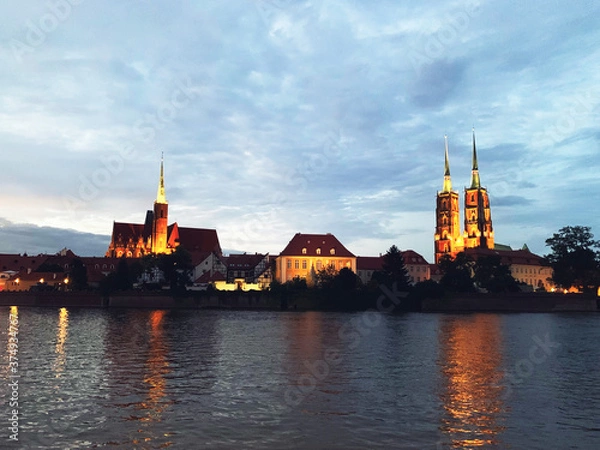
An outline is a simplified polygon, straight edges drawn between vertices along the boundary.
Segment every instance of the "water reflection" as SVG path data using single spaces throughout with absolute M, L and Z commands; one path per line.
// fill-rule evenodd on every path
M 453 448 L 468 449 L 501 444 L 502 422 L 504 418 L 505 408 L 502 398 L 503 390 L 502 381 L 502 340 L 500 328 L 500 315 L 470 315 L 464 316 L 444 317 L 441 322 L 439 337 L 440 341 L 440 363 L 445 387 L 441 398 L 445 412 L 442 419 L 441 428 L 442 432 L 449 437 Z
M 56 378 L 60 378 L 62 375 L 65 369 L 66 358 L 65 345 L 68 333 L 69 314 L 67 309 L 63 307 L 59 311 L 58 323 L 56 341 L 55 350 L 56 358 L 53 365 L 53 368 Z
M 164 376 L 171 372 L 167 358 L 167 349 L 164 338 L 163 321 L 166 311 L 162 310 L 157 310 L 150 313 L 149 322 L 150 327 L 149 334 L 149 352 L 146 364 L 147 372 L 143 381 L 148 384 L 148 390 L 145 401 L 140 402 L 139 408 L 147 411 L 147 416 L 141 419 L 143 421 L 160 421 L 162 413 L 171 402 L 164 401 L 166 381 Z

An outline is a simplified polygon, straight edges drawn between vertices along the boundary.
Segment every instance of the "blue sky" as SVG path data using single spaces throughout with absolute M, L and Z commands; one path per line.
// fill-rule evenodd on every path
M 356 255 L 378 255 L 394 244 L 403 249 L 413 249 L 432 262 L 435 197 L 443 182 L 444 134 L 448 134 L 453 187 L 461 192 L 470 180 L 471 130 L 475 126 L 481 179 L 490 194 L 496 241 L 518 248 L 526 242 L 534 253 L 546 254 L 545 239 L 565 225 L 587 225 L 600 237 L 597 206 L 600 189 L 600 54 L 599 3 L 588 1 L 348 1 L 234 0 L 223 2 L 52 0 L 48 2 L 26 1 L 0 7 L 0 51 L 4 67 L 0 74 L 0 145 L 2 149 L 2 211 L 0 215 L 0 252 L 55 252 L 66 246 L 83 255 L 101 255 L 106 251 L 113 221 L 142 222 L 156 195 L 161 151 L 165 156 L 166 189 L 171 220 L 188 227 L 216 228 L 224 250 L 279 253 L 295 233 L 333 233 Z

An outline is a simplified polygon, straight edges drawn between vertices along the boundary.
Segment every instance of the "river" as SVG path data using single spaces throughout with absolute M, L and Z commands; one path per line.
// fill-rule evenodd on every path
M 377 449 L 600 449 L 600 314 L 410 314 L 232 311 L 101 309 L 2 307 L 0 311 L 1 418 L 0 448 L 53 449 Z

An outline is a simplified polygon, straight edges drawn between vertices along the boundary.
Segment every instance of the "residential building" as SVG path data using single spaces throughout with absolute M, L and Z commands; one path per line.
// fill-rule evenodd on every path
M 356 262 L 356 256 L 343 246 L 341 242 L 332 234 L 309 234 L 297 233 L 276 259 L 276 272 L 275 279 L 280 282 L 287 282 L 297 277 L 306 279 L 309 284 L 313 281 L 314 274 L 327 267 L 331 267 L 338 271 L 345 267 L 356 273 L 357 269 Z

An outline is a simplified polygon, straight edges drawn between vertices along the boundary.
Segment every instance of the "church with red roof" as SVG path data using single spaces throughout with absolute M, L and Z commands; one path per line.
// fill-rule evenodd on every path
M 176 222 L 168 226 L 168 204 L 165 193 L 164 176 L 164 165 L 161 159 L 160 174 L 157 196 L 152 209 L 147 211 L 144 223 L 134 223 L 114 222 L 111 240 L 106 253 L 106 257 L 128 257 L 139 258 L 149 254 L 167 254 L 172 252 L 180 245 L 189 252 L 214 253 L 220 257 L 222 253 L 216 229 L 211 229 L 180 227 Z

